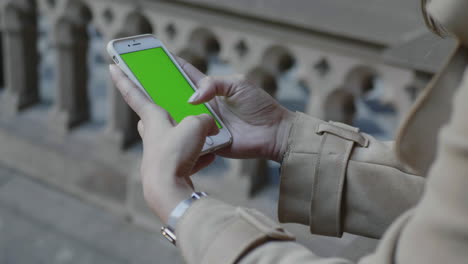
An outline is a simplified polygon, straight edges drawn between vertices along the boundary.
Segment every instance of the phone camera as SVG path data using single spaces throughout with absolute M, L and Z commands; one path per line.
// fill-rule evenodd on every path
M 128 47 L 132 46 L 130 45 L 129 43 Z

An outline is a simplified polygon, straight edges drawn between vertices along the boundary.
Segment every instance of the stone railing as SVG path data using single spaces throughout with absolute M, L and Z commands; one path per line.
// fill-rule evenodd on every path
M 305 111 L 318 117 L 348 122 L 352 120 L 354 100 L 372 88 L 377 77 L 382 88 L 382 101 L 391 104 L 399 117 L 407 111 L 412 101 L 411 91 L 423 86 L 429 74 L 414 71 L 413 69 L 388 65 L 381 57 L 382 47 L 361 41 L 357 41 L 266 21 L 262 19 L 248 18 L 170 1 L 60 0 L 1 0 L 3 73 L 0 79 L 5 81 L 1 91 L 0 134 L 0 162 L 48 182 L 85 199 L 140 221 L 144 221 L 146 213 L 138 180 L 139 147 L 136 126 L 138 119 L 125 103 L 107 76 L 104 76 L 107 111 L 103 126 L 92 126 L 92 109 L 97 104 L 90 95 L 90 77 L 97 73 L 89 68 L 90 26 L 102 37 L 102 58 L 106 58 L 104 43 L 115 38 L 144 33 L 155 33 L 175 53 L 185 58 L 204 71 L 210 67 L 210 59 L 214 56 L 274 95 L 279 93 L 279 82 L 287 73 L 294 83 L 300 83 L 308 89 Z M 228 162 L 227 176 L 205 181 L 208 189 L 216 193 L 216 186 L 225 181 L 235 185 L 244 198 L 267 183 L 265 161 L 232 160 Z M 53 68 L 52 99 L 47 104 L 42 100 L 39 73 L 40 56 L 37 49 L 39 37 L 47 38 L 54 58 Z M 47 31 L 46 36 L 39 35 L 38 16 L 42 19 Z

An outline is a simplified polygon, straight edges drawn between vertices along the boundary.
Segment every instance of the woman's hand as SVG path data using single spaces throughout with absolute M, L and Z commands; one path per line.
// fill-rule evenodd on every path
M 218 113 L 233 136 L 233 141 L 231 145 L 218 151 L 219 155 L 232 158 L 264 158 L 280 162 L 287 147 L 287 140 L 294 116 L 294 114 L 283 107 L 279 103 L 263 90 L 254 86 L 246 81 L 240 76 L 224 77 L 208 77 L 182 59 L 178 58 L 178 62 L 186 73 L 197 86 L 198 90 L 194 95 L 189 102 L 193 104 L 197 104 L 209 102 L 213 109 Z
M 219 130 L 211 116 L 206 114 L 198 116 L 187 117 L 177 125 L 167 112 L 150 101 L 125 75 L 117 66 L 111 64 L 110 69 L 112 79 L 128 104 L 139 116 L 141 120 L 138 124 L 138 130 L 143 141 L 143 157 L 140 170 L 142 178 L 144 196 L 151 209 L 166 223 L 170 212 L 183 200 L 187 199 L 193 191 L 193 185 L 190 179 L 191 175 L 212 163 L 215 158 L 215 154 L 209 154 L 199 157 L 206 137 L 217 134 Z

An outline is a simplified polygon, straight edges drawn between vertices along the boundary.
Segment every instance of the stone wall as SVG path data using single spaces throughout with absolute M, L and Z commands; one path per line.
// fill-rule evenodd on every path
M 317 117 L 355 124 L 357 107 L 360 101 L 368 102 L 369 93 L 378 88 L 373 97 L 382 105 L 390 107 L 395 123 L 407 112 L 417 92 L 425 85 L 431 73 L 405 66 L 389 64 L 382 55 L 386 47 L 371 42 L 334 35 L 253 17 L 245 17 L 211 8 L 204 8 L 173 1 L 57 0 L 1 0 L 1 29 L 3 66 L 0 111 L 0 162 L 59 187 L 84 199 L 142 223 L 151 223 L 141 195 L 138 173 L 141 146 L 136 129 L 137 117 L 124 102 L 104 70 L 104 102 L 94 100 L 90 91 L 95 88 L 90 80 L 97 74 L 90 66 L 89 57 L 92 26 L 104 43 L 115 38 L 145 33 L 154 33 L 175 53 L 187 59 L 202 70 L 210 71 L 213 59 L 231 67 L 232 71 L 243 74 L 273 95 L 286 95 L 291 92 L 280 85 L 284 78 L 307 89 L 304 111 Z M 245 201 L 257 190 L 269 184 L 268 167 L 265 161 L 247 160 L 229 160 L 225 168 L 212 173 L 226 175 L 215 179 L 199 177 L 204 189 L 218 194 L 223 199 L 235 202 Z M 38 38 L 46 38 L 49 46 L 48 53 L 53 54 L 53 81 L 47 83 L 52 93 L 51 100 L 43 100 L 40 84 L 39 67 L 46 54 L 38 55 Z M 102 126 L 93 126 L 92 109 L 105 102 L 107 112 Z M 216 191 L 228 183 L 237 195 Z M 38 17 L 48 29 L 46 35 L 39 35 Z M 101 57 L 110 64 L 103 44 Z

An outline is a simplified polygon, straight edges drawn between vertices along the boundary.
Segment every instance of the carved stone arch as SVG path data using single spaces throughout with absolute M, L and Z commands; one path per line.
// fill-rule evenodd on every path
M 4 61 L 3 36 L 3 32 L 0 31 L 0 90 L 3 90 L 5 87 L 5 76 Z
M 84 36 L 87 41 L 87 36 L 85 37 L 86 33 L 86 26 L 82 25 L 78 25 L 71 21 L 65 17 L 60 17 L 56 22 L 53 28 L 53 41 L 55 44 L 60 46 L 65 45 L 65 46 L 72 45 L 77 41 L 83 41 Z
M 73 45 L 75 41 L 88 43 L 88 35 L 87 28 L 92 18 L 92 13 L 91 8 L 87 6 L 84 2 L 77 0 L 69 0 L 55 3 L 52 7 L 49 2 L 47 9 L 54 8 L 49 12 L 52 12 L 51 22 L 53 25 L 53 41 L 59 45 Z
M 2 11 L 3 17 L 3 29 L 6 31 L 12 31 L 12 32 L 21 30 L 24 24 L 22 17 L 23 12 L 22 11 L 18 6 L 11 2 L 7 2 L 9 3 L 6 3 Z
M 37 5 L 36 0 L 14 0 L 12 1 L 10 0 L 12 2 L 16 2 L 17 4 L 21 9 L 22 10 L 26 12 L 35 12 Z M 8 0 L 6 1 L 7 3 L 8 1 Z
M 37 32 L 37 6 L 36 1 L 32 0 L 7 0 L 2 3 L 2 28 L 4 32 L 17 34 L 20 33 L 24 35 L 31 35 L 31 37 L 36 37 L 35 35 Z
M 52 9 L 56 8 L 57 4 L 57 0 L 39 0 L 39 3 L 43 5 L 42 6 L 48 10 L 54 10 Z
M 118 33 L 116 37 L 126 37 L 134 35 L 143 34 L 151 34 L 154 32 L 153 27 L 149 19 L 148 19 L 142 14 L 136 11 L 134 11 L 129 13 L 123 21 L 122 26 Z
M 88 24 L 91 20 L 93 15 L 90 7 L 87 6 L 83 1 L 75 0 L 74 1 L 70 0 L 64 4 L 64 5 L 59 12 L 59 16 L 61 16 L 65 17 L 72 22 L 76 24 Z
M 276 77 L 270 72 L 261 67 L 255 67 L 255 68 L 248 72 L 246 76 L 247 80 L 257 86 L 263 89 L 268 92 L 268 93 L 274 97 L 275 97 L 278 88 L 277 83 Z
M 73 128 L 83 123 L 87 122 L 90 118 L 90 108 L 88 80 L 89 79 L 88 64 L 89 37 L 88 32 L 88 26 L 91 19 L 91 13 L 90 9 L 79 1 L 69 1 L 62 9 L 58 11 L 58 16 L 54 19 L 53 40 L 56 56 L 56 80 L 54 110 L 51 113 L 52 126 L 60 133 L 66 133 Z
M 344 123 L 348 124 L 352 124 L 357 111 L 355 103 L 355 98 L 354 94 L 350 91 L 341 87 L 333 91 L 325 98 L 324 107 L 324 119 L 327 121 L 335 121 Z
M 275 45 L 268 48 L 264 53 L 262 57 L 261 65 L 272 73 L 276 75 L 283 73 L 292 68 L 295 63 L 294 55 L 285 47 L 277 45 Z
M 208 57 L 210 55 L 219 53 L 221 48 L 220 43 L 217 36 L 210 30 L 206 28 L 197 28 L 192 31 L 189 37 L 189 41 L 190 49 L 195 53 L 200 56 L 204 57 Z
M 176 24 L 177 23 L 172 22 L 168 22 L 164 27 L 163 31 L 164 33 L 167 37 L 167 39 L 171 40 L 175 40 L 177 38 L 178 34 L 178 28 Z
M 300 88 L 302 92 L 303 92 L 305 96 L 309 98 L 313 93 L 313 87 L 311 83 L 307 79 L 303 78 L 298 78 L 297 80 L 297 84 Z
M 209 61 L 209 57 L 212 55 L 217 55 L 220 50 L 220 44 L 215 34 L 211 31 L 205 28 L 199 28 L 192 30 L 188 38 L 188 43 L 187 47 L 181 50 L 178 55 L 186 60 L 197 68 L 202 72 L 206 73 L 208 71 Z
M 37 46 L 37 6 L 36 1 L 30 0 L 8 0 L 2 2 L 3 29 L 2 36 L 2 42 L 4 70 L 6 93 L 3 94 L 3 111 L 13 114 L 34 104 L 39 101 L 37 65 L 38 61 Z
M 376 78 L 380 75 L 378 74 L 377 70 L 369 66 L 361 65 L 353 68 L 348 72 L 345 78 L 344 83 L 344 88 L 352 92 L 356 96 L 361 96 L 366 94 L 371 91 L 374 87 Z
M 5 86 L 5 82 L 4 65 L 4 58 L 3 43 L 3 39 L 4 25 L 3 12 L 0 12 L 0 90 L 3 90 Z
M 23 13 L 24 15 L 32 13 L 35 13 L 37 9 L 37 5 L 36 0 L 5 0 L 0 3 L 1 6 L 2 4 L 3 13 L 5 13 L 5 11 L 10 10 L 13 8 L 18 12 Z
M 192 49 L 186 48 L 180 52 L 179 51 L 178 56 L 184 59 L 195 67 L 199 70 L 204 73 L 207 73 L 208 69 L 208 62 L 207 58 L 200 55 L 195 52 Z

